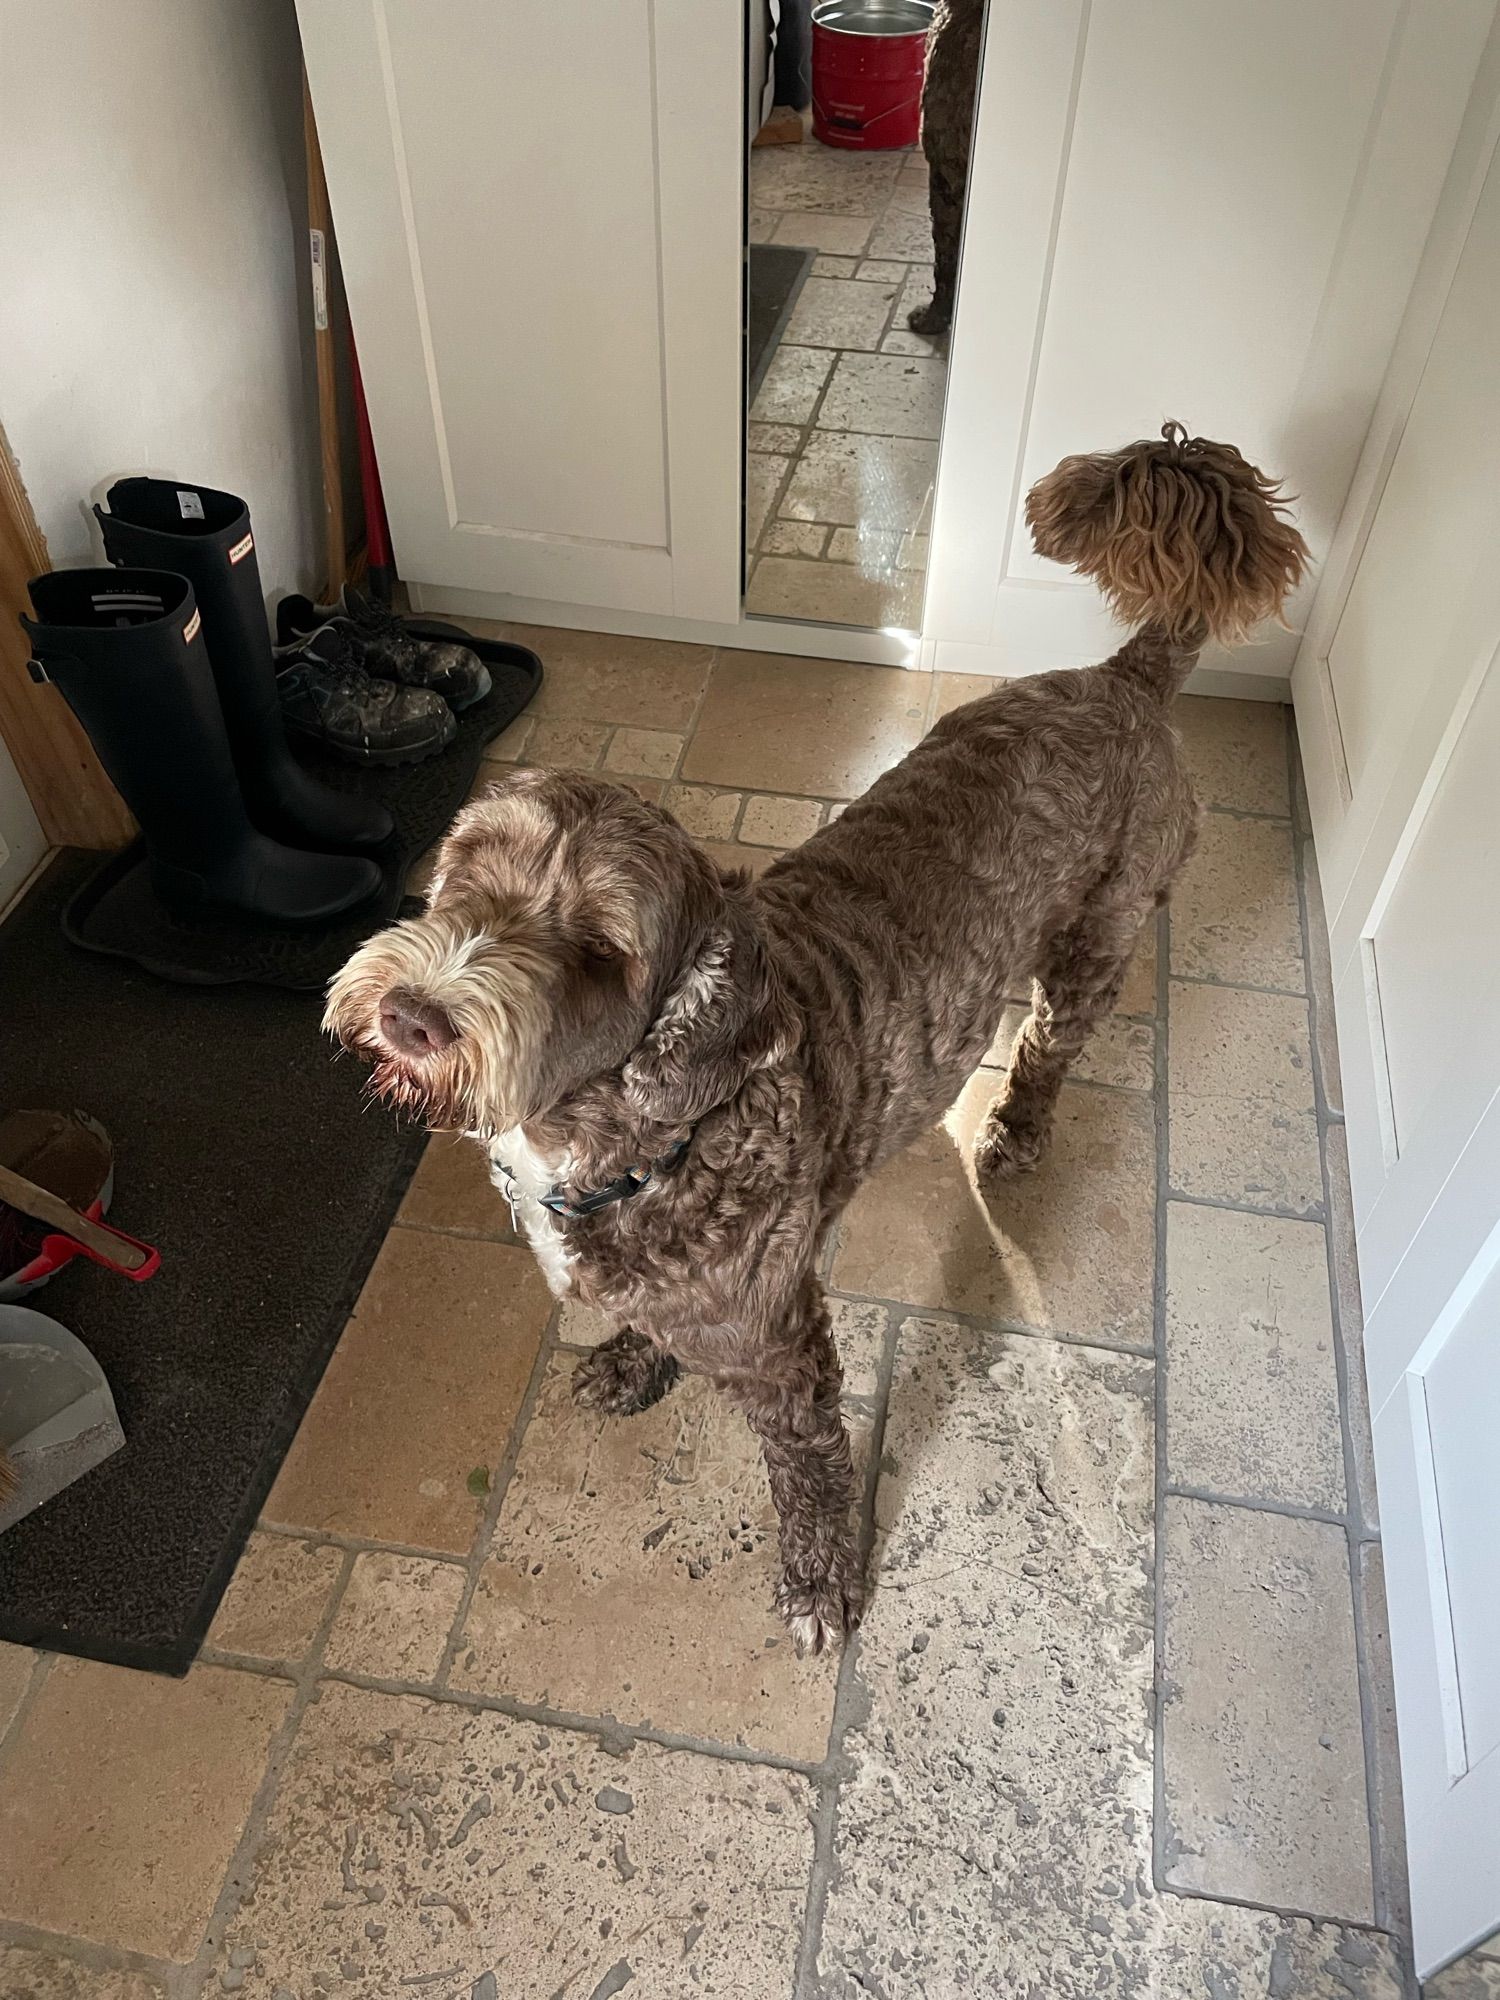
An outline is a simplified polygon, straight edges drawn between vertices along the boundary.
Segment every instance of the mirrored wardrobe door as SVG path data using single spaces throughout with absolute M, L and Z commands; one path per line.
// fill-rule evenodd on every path
M 983 23 L 984 0 L 749 0 L 749 104 L 745 609 L 749 616 L 911 632 L 919 630 Z

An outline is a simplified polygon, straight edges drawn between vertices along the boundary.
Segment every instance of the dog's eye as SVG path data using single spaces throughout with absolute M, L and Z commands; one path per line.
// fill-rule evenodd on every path
M 581 949 L 585 959 L 594 964 L 603 965 L 616 960 L 620 955 L 618 948 L 611 940 L 597 935 L 590 935 L 581 939 Z

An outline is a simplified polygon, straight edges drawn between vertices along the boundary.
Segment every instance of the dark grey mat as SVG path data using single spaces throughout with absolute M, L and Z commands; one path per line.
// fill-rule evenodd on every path
M 752 404 L 782 337 L 803 284 L 810 273 L 817 253 L 797 246 L 776 244 L 751 244 L 748 251 L 747 352 L 748 403 Z
M 126 1436 L 126 1447 L 0 1538 L 0 1638 L 177 1674 L 187 1669 L 419 1157 L 424 1135 L 361 1113 L 361 1068 L 333 1058 L 318 1028 L 319 996 L 264 987 L 167 985 L 123 960 L 83 953 L 64 941 L 59 916 L 97 857 L 64 854 L 0 930 L 0 1090 L 5 1106 L 82 1107 L 104 1122 L 116 1146 L 114 1222 L 161 1250 L 160 1274 L 138 1287 L 78 1259 L 29 1302 L 79 1334 L 105 1369 Z

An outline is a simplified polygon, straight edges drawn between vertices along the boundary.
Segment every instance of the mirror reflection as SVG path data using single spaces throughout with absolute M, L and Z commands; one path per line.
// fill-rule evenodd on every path
M 984 0 L 749 0 L 746 583 L 745 611 L 756 616 L 908 631 L 919 629 L 980 52 Z

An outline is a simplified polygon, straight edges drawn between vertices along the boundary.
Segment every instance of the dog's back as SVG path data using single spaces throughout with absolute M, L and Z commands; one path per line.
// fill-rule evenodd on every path
M 1169 712 L 1206 636 L 1235 639 L 1279 605 L 1302 571 L 1302 539 L 1280 516 L 1276 489 L 1232 448 L 1190 438 L 1169 425 L 1162 437 L 1110 455 L 1068 460 L 1031 492 L 1027 513 L 1039 550 L 1095 577 L 1114 607 L 1141 627 L 1105 664 L 1015 680 L 944 717 L 925 740 L 834 823 L 768 871 L 753 891 L 811 1032 L 806 1052 L 822 1101 L 839 1105 L 841 1163 L 857 1178 L 945 1110 L 989 1047 L 1005 1002 L 1037 989 L 1050 1022 L 1067 1015 L 1084 1034 L 1118 989 L 1141 927 L 1192 850 L 1199 815 Z

